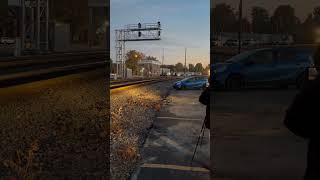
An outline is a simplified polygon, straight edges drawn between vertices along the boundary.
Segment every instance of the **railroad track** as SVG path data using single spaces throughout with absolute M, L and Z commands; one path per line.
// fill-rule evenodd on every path
M 180 78 L 172 78 L 168 77 L 170 78 L 161 78 L 145 79 L 140 79 L 136 80 L 126 81 L 120 82 L 122 81 L 116 82 L 110 82 L 110 89 L 117 89 L 119 88 L 132 86 L 137 85 L 145 85 L 161 82 L 165 81 L 176 80 Z
M 0 87 L 6 87 L 25 83 L 48 79 L 65 75 L 79 73 L 97 69 L 101 69 L 105 68 L 107 71 L 107 53 L 104 51 L 90 51 L 86 52 L 77 52 L 58 54 L 39 55 L 18 57 L 0 58 Z

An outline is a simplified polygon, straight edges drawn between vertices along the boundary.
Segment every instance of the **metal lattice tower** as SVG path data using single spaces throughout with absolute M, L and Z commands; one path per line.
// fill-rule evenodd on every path
M 22 11 L 21 32 L 21 41 L 22 51 L 28 49 L 36 50 L 40 51 L 43 50 L 47 51 L 49 47 L 49 0 L 21 0 Z
M 134 24 L 130 24 L 125 26 L 124 29 L 119 29 L 115 30 L 116 38 L 116 57 L 117 71 L 117 75 L 118 75 L 124 78 L 126 75 L 125 71 L 126 69 L 125 60 L 126 56 L 125 43 L 128 41 L 144 41 L 161 40 L 161 26 L 160 22 L 156 22 L 158 23 L 150 23 L 140 24 L 142 23 Z
M 124 31 L 122 30 L 116 30 L 116 59 L 117 71 L 117 75 L 120 75 L 124 77 L 125 63 L 124 64 L 125 58 L 125 41 L 123 40 L 125 35 Z

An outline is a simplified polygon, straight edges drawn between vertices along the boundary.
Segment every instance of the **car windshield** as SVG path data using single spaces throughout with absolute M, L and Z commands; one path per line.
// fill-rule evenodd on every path
M 190 79 L 193 79 L 191 78 L 185 78 L 180 81 L 186 81 Z
M 198 78 L 201 80 L 208 80 L 208 77 L 207 76 L 203 76 L 203 77 Z
M 256 50 L 252 51 L 247 51 L 239 54 L 235 56 L 234 56 L 226 61 L 227 63 L 231 63 L 236 62 L 244 58 L 245 58 L 254 53 L 258 51 Z

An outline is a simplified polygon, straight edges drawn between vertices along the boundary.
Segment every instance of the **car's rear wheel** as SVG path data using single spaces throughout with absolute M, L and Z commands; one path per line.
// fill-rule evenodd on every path
M 182 85 L 180 89 L 182 90 L 186 90 L 187 89 L 185 85 Z
M 226 84 L 226 88 L 229 90 L 238 90 L 244 87 L 244 80 L 242 76 L 238 75 L 234 75 L 230 76 L 228 79 L 227 77 Z

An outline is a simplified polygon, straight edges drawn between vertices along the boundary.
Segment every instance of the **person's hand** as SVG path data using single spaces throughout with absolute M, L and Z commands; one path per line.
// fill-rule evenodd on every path
M 310 68 L 308 70 L 308 80 L 312 80 L 316 79 L 317 75 L 318 77 L 318 72 L 316 68 L 314 67 Z

